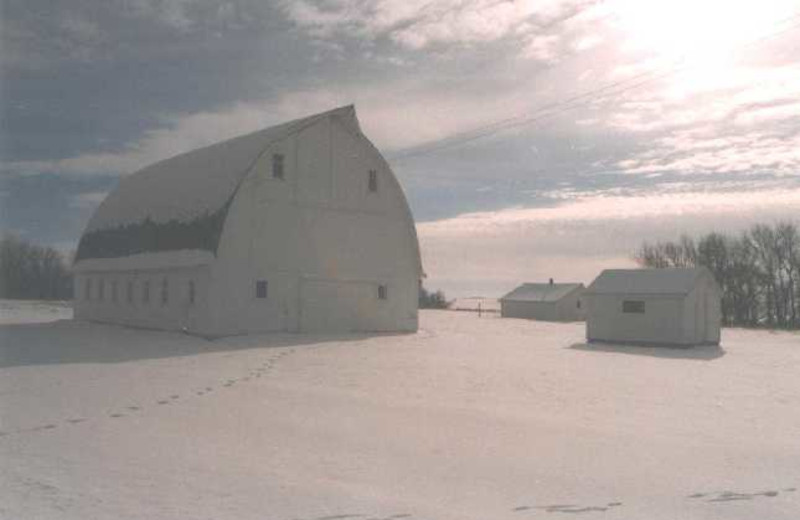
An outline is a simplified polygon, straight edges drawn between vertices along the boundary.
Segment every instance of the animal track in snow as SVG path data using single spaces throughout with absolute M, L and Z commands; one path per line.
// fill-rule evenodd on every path
M 739 492 L 727 491 L 707 493 L 695 493 L 686 497 L 690 499 L 705 499 L 702 501 L 713 503 L 726 502 L 747 501 L 763 497 L 768 498 L 773 498 L 778 496 L 781 492 L 774 490 L 766 490 L 768 491 L 750 492 Z M 796 488 L 785 488 L 783 492 L 793 492 Z
M 550 513 L 555 513 L 578 514 L 594 512 L 604 512 L 616 507 L 623 505 L 622 502 L 615 501 L 613 502 L 609 502 L 604 505 L 600 506 L 593 505 L 589 506 L 584 506 L 572 504 L 556 504 L 541 506 L 519 506 L 512 509 L 515 512 L 521 512 L 533 510 L 541 510 Z

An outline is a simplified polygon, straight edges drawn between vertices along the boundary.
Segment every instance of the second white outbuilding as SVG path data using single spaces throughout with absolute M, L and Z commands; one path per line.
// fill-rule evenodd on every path
M 587 316 L 586 333 L 588 341 L 686 346 L 704 344 L 718 344 L 720 340 L 721 308 L 721 291 L 711 272 L 705 268 L 671 268 L 667 269 L 613 269 L 603 271 L 586 290 L 584 297 Z
M 581 297 L 585 289 L 583 283 L 554 283 L 551 279 L 549 283 L 524 283 L 500 299 L 502 317 L 533 319 L 545 321 L 582 321 L 585 317 Z

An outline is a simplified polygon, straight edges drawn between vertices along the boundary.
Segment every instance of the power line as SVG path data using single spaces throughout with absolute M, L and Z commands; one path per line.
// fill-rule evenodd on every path
M 538 108 L 528 114 L 502 119 L 463 133 L 444 138 L 430 145 L 421 145 L 396 154 L 390 160 L 396 162 L 411 158 L 423 156 L 445 149 L 465 144 L 510 129 L 528 125 L 580 107 L 602 98 L 615 97 L 688 68 L 686 63 L 687 57 L 685 55 L 665 70 L 654 69 L 637 74 L 623 80 L 619 80 L 560 101 L 553 102 Z M 745 43 L 739 47 L 745 47 L 762 43 L 767 40 L 778 36 L 799 25 L 799 22 L 778 31 L 773 32 Z M 800 18 L 800 12 L 779 21 L 775 25 L 782 25 L 792 20 Z

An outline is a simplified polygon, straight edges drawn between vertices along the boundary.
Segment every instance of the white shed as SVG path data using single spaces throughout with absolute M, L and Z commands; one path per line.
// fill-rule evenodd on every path
M 502 317 L 533 319 L 547 321 L 582 321 L 585 317 L 581 298 L 585 288 L 582 283 L 554 283 L 551 279 L 550 283 L 526 283 L 521 285 L 505 295 L 500 300 Z
M 153 328 L 180 330 L 213 336 L 266 331 L 416 331 L 418 291 L 422 270 L 414 222 L 402 188 L 381 154 L 362 133 L 353 106 L 347 106 L 276 126 L 161 161 L 123 179 L 96 210 L 80 241 L 74 266 L 76 289 L 75 318 Z
M 721 295 L 719 287 L 710 271 L 705 268 L 669 268 L 665 269 L 619 269 L 603 271 L 588 288 L 584 294 L 587 317 L 586 330 L 587 340 L 620 343 L 679 345 L 718 344 L 720 340 L 721 308 Z

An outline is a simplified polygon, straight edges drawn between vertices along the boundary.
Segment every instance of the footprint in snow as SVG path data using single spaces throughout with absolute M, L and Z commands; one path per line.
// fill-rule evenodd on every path
M 747 501 L 755 499 L 760 497 L 771 498 L 777 497 L 780 493 L 779 491 L 771 490 L 755 492 L 739 492 L 727 491 L 711 493 L 696 493 L 688 496 L 692 499 L 702 498 L 706 498 L 706 502 L 716 503 L 725 502 Z M 785 492 L 789 491 L 787 488 Z
M 533 509 L 542 510 L 549 513 L 555 513 L 578 514 L 594 512 L 605 512 L 612 508 L 622 506 L 623 502 L 609 502 L 603 506 L 583 506 L 572 504 L 555 504 L 544 506 L 519 506 L 513 509 L 514 512 L 521 512 L 531 510 Z

